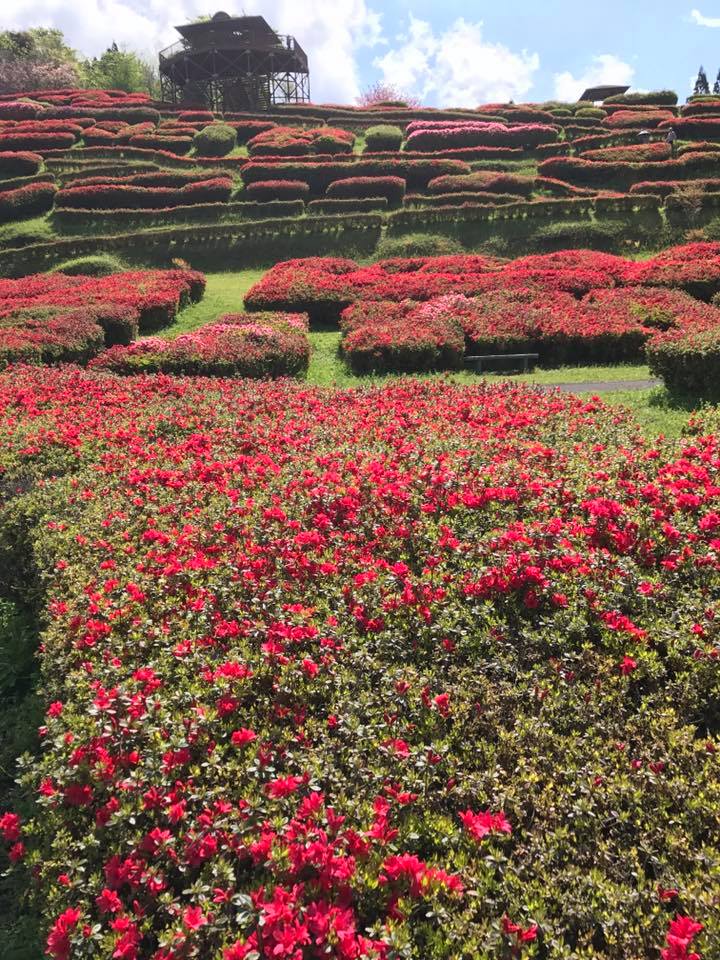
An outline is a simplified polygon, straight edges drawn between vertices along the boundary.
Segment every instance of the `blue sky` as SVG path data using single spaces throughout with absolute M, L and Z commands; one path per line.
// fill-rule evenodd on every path
M 684 99 L 701 62 L 712 83 L 720 65 L 720 2 L 656 0 L 607 0 L 583 4 L 580 0 L 508 0 L 491 4 L 422 0 L 237 0 L 216 0 L 230 13 L 262 13 L 277 30 L 294 34 L 309 53 L 313 100 L 350 103 L 361 90 L 377 80 L 390 82 L 418 96 L 427 104 L 473 106 L 486 100 L 538 100 L 576 97 L 587 82 L 629 82 L 635 89 L 675 88 Z M 173 26 L 201 13 L 215 12 L 206 0 L 86 0 L 68 5 L 67 0 L 4 0 L 0 26 L 14 29 L 37 25 L 61 27 L 72 46 L 89 56 L 100 52 L 112 41 L 150 57 L 175 38 Z

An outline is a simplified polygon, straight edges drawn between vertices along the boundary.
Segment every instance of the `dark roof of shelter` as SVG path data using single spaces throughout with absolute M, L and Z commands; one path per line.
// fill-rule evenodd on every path
M 175 28 L 185 39 L 191 40 L 219 30 L 223 32 L 238 31 L 247 31 L 257 37 L 264 37 L 270 41 L 276 41 L 278 36 L 262 16 L 247 16 L 233 17 L 219 10 L 210 20 L 204 20 L 179 26 Z
M 629 88 L 629 85 L 606 85 L 587 88 L 579 99 L 581 101 L 590 101 L 595 102 L 604 100 L 608 97 L 626 93 Z

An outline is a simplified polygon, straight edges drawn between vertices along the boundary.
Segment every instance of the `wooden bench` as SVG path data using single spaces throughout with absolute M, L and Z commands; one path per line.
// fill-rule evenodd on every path
M 472 366 L 476 373 L 483 373 L 483 364 L 487 362 L 506 361 L 513 361 L 515 366 L 522 367 L 522 372 L 526 373 L 533 369 L 539 357 L 538 353 L 518 353 L 514 354 L 483 355 L 475 356 L 469 356 L 465 358 L 466 364 Z

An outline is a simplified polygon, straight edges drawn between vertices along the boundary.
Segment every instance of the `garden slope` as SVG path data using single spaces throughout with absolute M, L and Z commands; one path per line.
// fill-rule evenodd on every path
M 0 376 L 4 488 L 11 494 L 0 541 L 14 563 L 18 533 L 28 529 L 49 621 L 41 654 L 48 707 L 43 749 L 25 776 L 40 809 L 0 821 L 20 877 L 33 875 L 55 960 L 318 957 L 491 958 L 511 955 L 638 960 L 659 955 L 676 914 L 697 920 L 679 922 L 707 958 L 720 952 L 718 822 L 717 540 L 720 452 L 715 437 L 650 448 L 623 417 L 602 405 L 506 385 L 490 389 L 412 382 L 367 392 L 326 392 L 284 384 L 112 377 L 78 371 L 17 368 Z

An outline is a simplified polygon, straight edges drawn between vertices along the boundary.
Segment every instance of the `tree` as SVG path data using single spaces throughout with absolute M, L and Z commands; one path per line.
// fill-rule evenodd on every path
M 21 93 L 38 89 L 57 89 L 78 87 L 80 75 L 77 54 L 67 44 L 61 30 L 44 28 L 32 28 L 25 31 L 0 31 L 0 93 Z
M 720 70 L 719 70 L 715 81 L 713 87 L 713 94 L 720 94 Z
M 82 71 L 85 84 L 91 88 L 113 89 L 122 90 L 129 93 L 138 92 L 145 92 L 155 95 L 158 88 L 158 80 L 154 66 L 132 52 L 120 49 L 114 41 L 100 58 L 83 61 Z
M 693 91 L 694 95 L 707 95 L 710 93 L 710 89 L 706 74 L 702 65 L 700 67 Z
M 417 97 L 403 93 L 391 84 L 385 84 L 377 82 L 363 91 L 356 99 L 356 103 L 361 107 L 370 108 L 384 104 L 401 104 L 413 108 L 420 107 L 420 101 Z

